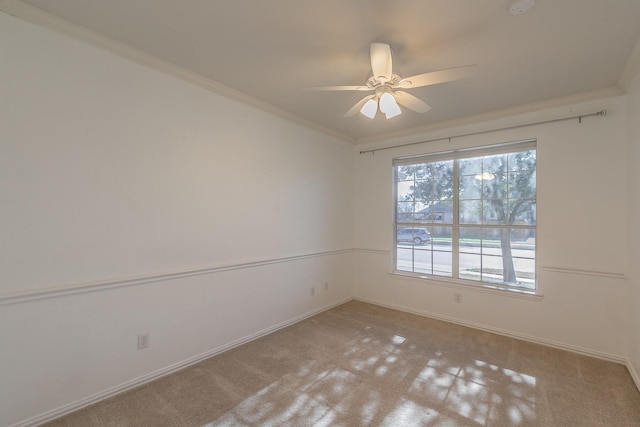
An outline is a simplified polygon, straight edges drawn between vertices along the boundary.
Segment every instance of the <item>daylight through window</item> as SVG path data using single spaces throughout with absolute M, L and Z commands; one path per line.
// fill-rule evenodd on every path
M 536 148 L 535 140 L 516 143 L 394 160 L 395 216 L 395 271 L 404 273 L 431 276 L 473 284 L 490 284 L 494 286 L 532 290 L 536 288 Z

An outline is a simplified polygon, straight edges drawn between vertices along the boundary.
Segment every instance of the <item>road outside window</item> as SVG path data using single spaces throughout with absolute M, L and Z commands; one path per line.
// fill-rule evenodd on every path
M 537 163 L 535 141 L 488 147 L 482 149 L 430 155 L 415 158 L 394 160 L 395 220 L 394 246 L 395 260 L 394 271 L 422 276 L 435 276 L 463 282 L 529 290 L 536 289 L 536 167 Z

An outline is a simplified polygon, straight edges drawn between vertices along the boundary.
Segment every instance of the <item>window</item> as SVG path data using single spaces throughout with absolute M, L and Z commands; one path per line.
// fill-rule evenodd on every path
M 536 290 L 536 148 L 535 140 L 475 149 L 463 150 L 394 160 L 395 221 L 394 255 L 394 271 L 419 276 L 433 276 L 467 284 L 488 285 L 512 289 Z

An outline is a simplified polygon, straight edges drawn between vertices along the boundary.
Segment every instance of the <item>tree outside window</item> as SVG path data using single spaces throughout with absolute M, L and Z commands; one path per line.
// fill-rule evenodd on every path
M 396 227 L 411 227 L 415 230 L 426 229 L 432 238 L 428 245 L 418 246 L 395 242 L 396 271 L 441 276 L 535 290 L 536 179 L 536 149 L 529 146 L 509 146 L 505 152 L 473 156 L 468 152 L 454 154 L 451 159 L 429 161 L 429 155 L 408 164 L 400 163 L 395 165 L 396 203 Z

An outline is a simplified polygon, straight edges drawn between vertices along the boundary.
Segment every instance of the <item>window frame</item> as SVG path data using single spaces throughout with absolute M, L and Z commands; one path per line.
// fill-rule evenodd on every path
M 459 189 L 460 181 L 459 160 L 464 159 L 514 153 L 532 150 L 536 150 L 536 181 L 535 204 L 537 208 L 537 172 L 538 168 L 536 139 L 522 140 L 477 147 L 465 148 L 394 158 L 392 162 L 392 189 L 393 204 L 392 239 L 392 274 L 413 278 L 459 285 L 471 286 L 477 288 L 504 291 L 534 295 L 539 295 L 538 276 L 538 224 L 537 217 L 534 225 L 476 224 L 460 224 L 459 205 L 460 198 Z M 460 278 L 459 265 L 460 254 L 459 235 L 461 229 L 473 227 L 487 229 L 508 228 L 512 230 L 526 229 L 534 231 L 536 240 L 533 257 L 534 267 L 533 288 L 501 283 Z M 434 220 L 427 223 L 413 222 L 398 222 L 398 182 L 397 166 L 412 165 L 439 161 L 453 161 L 452 177 L 453 181 L 453 208 L 451 224 L 438 223 Z M 436 226 L 451 226 L 452 230 L 451 261 L 451 277 L 398 269 L 398 252 L 397 231 L 399 227 L 412 227 L 427 228 Z M 411 245 L 412 256 L 415 256 L 415 246 Z

